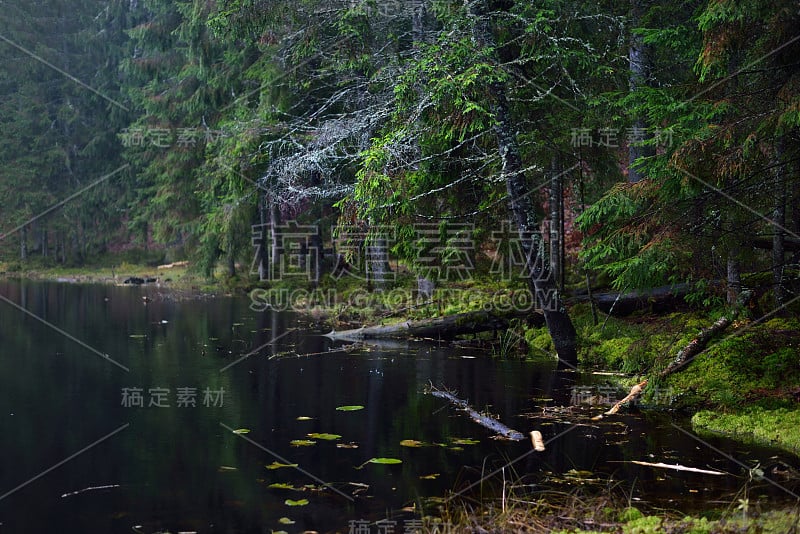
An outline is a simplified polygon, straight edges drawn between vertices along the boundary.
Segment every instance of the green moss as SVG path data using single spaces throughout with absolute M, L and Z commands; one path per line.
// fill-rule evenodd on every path
M 761 445 L 779 447 L 795 454 L 800 454 L 800 407 L 767 409 L 759 406 L 755 406 L 743 410 L 737 413 L 725 414 L 714 411 L 701 411 L 695 414 L 692 419 L 693 428 L 702 434 L 722 434 L 736 439 Z
M 644 516 L 641 511 L 634 507 L 627 507 L 622 510 L 618 515 L 618 521 L 623 522 L 627 522 L 637 520 Z
M 555 350 L 552 339 L 546 327 L 541 328 L 535 328 L 527 329 L 524 333 L 525 340 L 529 347 L 529 354 L 533 357 L 540 357 L 544 355 L 550 356 L 555 354 Z
M 623 534 L 654 534 L 664 532 L 663 525 L 663 519 L 657 516 L 645 516 L 637 519 L 629 520 L 622 528 Z
M 687 394 L 681 406 L 691 408 L 698 402 L 707 407 L 735 410 L 741 406 L 757 404 L 763 407 L 781 406 L 792 399 L 792 390 L 800 384 L 800 359 L 797 355 L 800 344 L 800 324 L 797 320 L 775 319 L 764 324 L 742 328 L 739 335 L 730 332 L 698 356 L 683 370 L 670 376 L 667 381 L 666 386 Z

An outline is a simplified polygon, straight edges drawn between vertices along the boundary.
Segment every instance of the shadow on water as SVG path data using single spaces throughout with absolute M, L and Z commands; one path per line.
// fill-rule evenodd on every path
M 732 503 L 747 479 L 743 467 L 674 429 L 672 422 L 689 429 L 688 422 L 657 414 L 631 413 L 594 423 L 590 418 L 603 408 L 573 407 L 576 388 L 605 386 L 603 377 L 554 370 L 554 366 L 493 359 L 485 352 L 419 343 L 398 343 L 345 347 L 320 335 L 330 329 L 289 313 L 255 313 L 242 298 L 179 300 L 154 288 L 0 282 L 0 294 L 53 326 L 49 326 L 5 302 L 0 302 L 0 413 L 3 462 L 0 492 L 0 528 L 10 532 L 134 532 L 181 531 L 247 533 L 273 530 L 347 531 L 349 522 L 391 517 L 411 521 L 427 499 L 465 490 L 467 498 L 493 495 L 506 475 L 534 492 L 605 486 L 609 478 L 620 482 L 632 499 L 670 508 L 702 509 L 717 501 Z M 530 441 L 501 441 L 444 401 L 422 392 L 429 383 L 452 390 L 478 410 L 488 410 L 507 426 L 526 433 L 538 428 L 548 442 L 547 451 L 533 454 Z M 785 463 L 797 466 L 797 460 L 772 451 L 715 439 L 711 444 L 747 465 Z M 633 465 L 630 460 L 675 463 L 731 473 L 713 477 Z M 786 496 L 769 484 L 760 484 L 750 495 L 776 501 Z M 397 458 L 401 464 L 364 463 L 373 458 Z M 400 446 L 405 439 L 424 443 L 421 447 Z M 268 470 L 272 462 L 299 465 Z M 315 441 L 313 445 L 293 446 L 295 440 Z M 342 411 L 341 406 L 364 406 L 362 410 Z M 331 441 L 312 434 L 336 434 Z M 237 435 L 231 429 L 249 430 Z

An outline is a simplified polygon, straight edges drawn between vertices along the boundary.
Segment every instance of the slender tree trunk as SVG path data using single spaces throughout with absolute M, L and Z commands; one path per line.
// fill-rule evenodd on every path
M 774 191 L 773 226 L 772 269 L 773 273 L 774 295 L 774 306 L 778 308 L 782 307 L 785 301 L 785 294 L 783 282 L 785 255 L 785 243 L 784 243 L 786 219 L 786 184 L 783 164 L 784 141 L 781 137 L 776 148 L 774 173 L 775 177 Z
M 268 278 L 273 279 L 280 276 L 281 246 L 279 227 L 281 221 L 278 207 L 274 200 L 270 200 L 269 205 L 270 230 L 271 238 L 271 245 L 270 263 L 272 264 L 267 267 L 268 271 Z
M 268 260 L 266 252 L 267 243 L 265 239 L 266 235 L 266 224 L 267 212 L 269 208 L 267 202 L 268 202 L 266 194 L 260 196 L 258 213 L 259 217 L 258 223 L 259 233 L 255 235 L 258 240 L 258 245 L 255 259 L 259 281 L 266 281 L 268 272 L 266 263 Z
M 230 278 L 234 277 L 236 275 L 235 256 L 235 248 L 233 236 L 229 236 L 228 243 L 226 253 L 226 265 L 227 277 Z
M 47 258 L 48 254 L 48 233 L 46 227 L 43 226 L 41 230 L 41 254 L 43 258 Z
M 727 303 L 730 305 L 735 305 L 741 290 L 741 282 L 740 265 L 738 255 L 738 250 L 734 249 L 729 251 L 727 261 Z
M 550 202 L 549 241 L 550 239 L 550 272 L 556 276 L 556 282 L 558 287 L 563 291 L 563 264 L 562 243 L 563 235 L 562 186 L 560 171 L 560 164 L 557 156 L 553 156 L 551 167 Z
M 513 122 L 509 113 L 504 83 L 494 82 L 490 88 L 493 95 L 492 110 L 495 120 L 495 135 L 512 211 L 521 239 L 521 246 L 528 263 L 528 281 L 531 291 L 544 302 L 542 310 L 548 329 L 559 357 L 560 364 L 572 367 L 577 366 L 577 335 L 546 261 L 542 261 L 546 252 L 535 213 L 531 193 L 522 171 L 523 166 Z M 482 50 L 492 51 L 497 47 L 489 25 L 486 0 L 464 0 L 473 22 L 473 39 Z
M 20 260 L 24 262 L 27 260 L 28 253 L 27 244 L 27 227 L 23 226 L 20 232 Z
M 388 257 L 388 246 L 385 236 L 381 234 L 367 236 L 367 240 L 365 247 L 366 262 L 365 263 L 368 277 L 373 289 L 380 291 L 386 288 L 389 281 L 389 277 L 390 269 Z
M 640 87 L 646 86 L 650 68 L 646 46 L 641 35 L 630 34 L 629 47 L 629 89 L 632 93 Z M 636 145 L 636 140 L 641 141 L 650 137 L 647 131 L 647 124 L 642 116 L 637 116 L 633 122 L 630 136 L 628 138 L 629 159 L 628 164 L 628 182 L 633 183 L 639 182 L 644 176 L 632 166 L 639 157 L 648 157 L 654 155 L 653 147 Z M 631 28 L 639 27 L 644 5 L 644 0 L 631 0 Z
M 415 49 L 419 48 L 418 43 L 421 43 L 425 41 L 425 20 L 427 13 L 426 0 L 412 0 L 412 37 Z
M 795 163 L 787 168 L 787 173 L 791 173 L 794 177 L 787 180 L 789 184 L 792 184 L 791 199 L 789 204 L 791 207 L 791 224 L 790 229 L 796 236 L 800 235 L 800 164 Z M 800 263 L 800 251 L 793 253 L 792 262 L 795 264 Z

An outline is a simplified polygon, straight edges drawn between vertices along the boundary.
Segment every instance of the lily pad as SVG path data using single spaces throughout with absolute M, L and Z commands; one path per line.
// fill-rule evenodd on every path
M 433 474 L 423 475 L 419 477 L 419 478 L 423 480 L 433 480 L 437 479 L 440 475 L 440 473 L 431 473 Z
M 356 411 L 364 409 L 364 406 L 358 405 L 344 405 L 346 406 L 341 406 L 336 408 L 337 411 Z
M 377 458 L 372 458 L 368 460 L 355 469 L 362 469 L 365 465 L 369 464 L 394 465 L 401 464 L 402 460 L 394 458 L 376 457 Z
M 308 433 L 307 436 L 314 439 L 319 439 L 333 441 L 341 438 L 342 436 L 337 434 L 325 433 Z
M 426 445 L 425 443 L 417 440 L 409 439 L 405 439 L 400 442 L 401 446 L 413 448 L 422 447 Z
M 286 468 L 290 467 L 294 468 L 299 466 L 295 463 L 291 464 L 286 464 L 278 462 L 273 461 L 271 464 L 264 466 L 268 469 L 273 470 L 281 468 Z
M 337 443 L 336 447 L 338 448 L 347 449 L 355 449 L 359 447 L 359 445 L 351 442 L 352 443 Z
M 236 467 L 221 465 L 223 466 L 219 466 L 218 471 L 221 472 L 236 471 L 237 469 Z
M 132 334 L 128 336 L 131 338 L 138 339 L 146 338 L 147 337 L 146 334 Z
M 292 440 L 289 444 L 295 447 L 306 446 L 312 446 L 316 444 L 317 442 L 312 440 L 302 439 L 298 439 L 296 440 Z
M 282 483 L 278 482 L 280 483 L 273 483 L 268 486 L 269 488 L 278 489 L 283 489 L 292 490 L 296 489 L 293 485 L 286 483 Z
M 402 463 L 402 460 L 394 458 L 378 457 L 380 458 L 371 458 L 368 463 L 380 464 L 387 465 L 398 464 Z
M 282 517 L 277 521 L 281 524 L 286 525 L 291 525 L 296 523 L 296 522 L 287 517 Z
M 250 429 L 244 428 L 239 428 L 241 429 L 236 429 L 232 431 L 235 434 L 245 434 L 250 433 Z
M 285 502 L 286 505 L 291 506 L 304 506 L 309 504 L 309 503 L 308 499 L 303 499 L 297 500 L 287 499 Z
M 456 438 L 452 441 L 454 445 L 474 445 L 480 443 L 480 441 L 478 440 L 473 439 L 469 438 Z

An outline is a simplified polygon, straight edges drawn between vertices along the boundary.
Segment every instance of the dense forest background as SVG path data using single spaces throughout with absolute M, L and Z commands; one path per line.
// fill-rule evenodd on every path
M 319 227 L 324 248 L 336 238 L 335 228 L 355 228 L 376 243 L 384 238 L 378 229 L 391 228 L 391 253 L 413 269 L 448 266 L 468 233 L 474 265 L 490 264 L 500 230 L 541 231 L 562 286 L 587 275 L 623 290 L 686 282 L 694 285 L 698 299 L 710 298 L 703 288 L 723 279 L 732 297 L 743 284 L 767 286 L 778 307 L 794 296 L 800 252 L 800 13 L 793 0 L 619 2 L 478 0 L 9 0 L 0 8 L 0 222 L 0 256 L 10 270 L 32 263 L 82 265 L 104 255 L 134 249 L 163 261 L 189 259 L 206 275 L 223 265 L 231 275 L 253 262 L 252 225 L 293 221 Z M 443 241 L 420 264 L 420 228 L 433 228 Z

